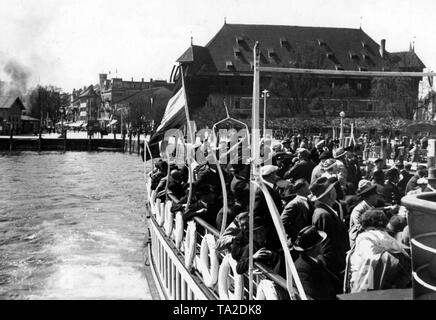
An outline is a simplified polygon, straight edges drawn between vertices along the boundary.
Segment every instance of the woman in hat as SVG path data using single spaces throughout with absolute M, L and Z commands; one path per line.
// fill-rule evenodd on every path
M 336 297 L 336 292 L 335 287 L 337 287 L 339 283 L 339 279 L 330 272 L 319 258 L 321 251 L 321 246 L 328 236 L 325 232 L 317 230 L 315 226 L 311 225 L 304 228 L 299 232 L 293 248 L 296 251 L 300 253 L 298 258 L 295 263 L 295 267 L 298 273 L 301 283 L 308 298 L 318 300 L 334 300 Z
M 367 210 L 361 217 L 361 224 L 364 231 L 357 236 L 355 247 L 351 250 L 347 256 L 347 262 L 346 275 L 344 283 L 344 291 L 347 293 L 352 293 L 370 290 L 382 290 L 394 288 L 406 288 L 410 286 L 411 282 L 411 261 L 409 256 L 401 244 L 395 238 L 391 237 L 386 229 L 388 221 L 383 210 Z

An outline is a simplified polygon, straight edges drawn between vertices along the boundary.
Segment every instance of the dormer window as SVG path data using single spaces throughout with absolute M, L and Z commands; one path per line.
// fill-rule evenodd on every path
M 242 44 L 244 41 L 244 37 L 242 36 L 236 36 L 236 43 L 238 44 Z
M 268 57 L 272 58 L 272 56 L 273 58 L 276 54 L 273 48 L 269 48 L 268 51 Z
M 350 60 L 351 59 L 359 59 L 359 57 L 357 53 L 353 51 L 349 51 Z
M 330 51 L 329 50 L 326 54 L 326 57 L 330 59 L 334 58 L 334 53 Z
M 341 65 L 337 64 L 336 66 L 335 64 L 335 69 L 338 70 L 344 70 L 344 69 Z
M 325 46 L 326 44 L 325 40 L 321 39 L 316 40 L 318 41 L 318 45 L 321 46 Z
M 361 44 L 362 44 L 362 48 L 369 48 L 369 45 L 364 41 L 362 41 Z
M 282 47 L 288 45 L 288 42 L 286 38 L 285 37 L 281 37 L 280 40 L 280 44 Z
M 368 71 L 368 69 L 364 67 L 360 66 L 358 67 L 359 71 Z
M 233 62 L 228 60 L 226 62 L 226 69 L 233 70 L 234 68 Z
M 233 49 L 235 57 L 238 57 L 242 55 L 242 53 L 239 47 L 234 47 Z
M 362 53 L 362 55 L 363 59 L 370 60 L 370 55 L 366 53 Z

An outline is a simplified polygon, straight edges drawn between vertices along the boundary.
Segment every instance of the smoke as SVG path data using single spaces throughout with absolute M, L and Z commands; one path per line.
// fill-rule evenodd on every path
M 24 96 L 27 92 L 29 79 L 31 75 L 30 69 L 14 59 L 9 59 L 2 65 L 0 65 L 2 73 L 6 76 L 6 79 L 0 79 L 0 95 L 17 95 Z

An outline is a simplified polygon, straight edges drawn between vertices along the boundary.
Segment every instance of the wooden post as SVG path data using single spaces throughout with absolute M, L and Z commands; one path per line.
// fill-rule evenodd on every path
M 89 130 L 88 131 L 88 151 L 91 151 L 91 136 Z
M 40 153 L 42 150 L 42 130 L 40 125 L 39 132 L 38 145 L 38 149 Z
M 129 134 L 129 153 L 132 153 L 132 131 L 130 131 Z
M 11 122 L 10 129 L 10 134 L 9 147 L 9 151 L 12 152 L 13 148 L 13 127 Z
M 63 139 L 64 137 L 64 140 L 63 151 L 66 152 L 67 146 L 67 131 L 65 128 L 63 131 L 64 135 Z
M 121 129 L 122 131 L 122 151 L 124 154 L 125 150 L 125 133 L 123 129 Z

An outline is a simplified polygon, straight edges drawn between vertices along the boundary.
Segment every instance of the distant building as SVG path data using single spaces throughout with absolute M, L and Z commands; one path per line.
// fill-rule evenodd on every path
M 385 39 L 379 45 L 361 29 L 260 25 L 224 24 L 215 36 L 204 46 L 191 45 L 178 60 L 185 71 L 185 80 L 189 106 L 195 115 L 201 118 L 205 113 L 201 114 L 204 107 L 211 111 L 206 114 L 213 116 L 215 111 L 224 110 L 223 103 L 226 102 L 232 116 L 249 119 L 251 114 L 253 75 L 253 49 L 255 42 L 260 41 L 260 66 L 305 68 L 305 62 L 315 68 L 336 70 L 373 71 L 422 71 L 425 67 L 412 48 L 405 52 L 387 52 Z M 351 90 L 356 94 L 348 96 L 329 98 L 324 97 L 317 100 L 307 101 L 307 109 L 298 111 L 296 99 L 292 96 L 282 97 L 272 95 L 268 100 L 268 118 L 303 116 L 309 110 L 311 115 L 327 117 L 332 116 L 337 117 L 340 111 L 344 110 L 349 117 L 378 117 L 386 113 L 385 107 L 371 96 L 372 78 L 335 76 L 331 76 L 324 80 L 332 90 L 336 87 L 343 87 Z M 408 103 L 397 107 L 401 110 L 417 107 L 419 78 L 414 78 L 412 87 L 407 98 Z M 261 91 L 269 87 L 274 76 L 264 76 L 261 80 Z M 315 50 L 317 54 L 314 58 L 322 60 L 322 66 L 317 65 L 312 61 L 305 61 Z M 204 124 L 209 125 L 214 120 L 211 116 Z M 319 83 L 313 82 L 314 89 Z
M 0 132 L 3 134 L 9 134 L 11 127 L 14 134 L 19 134 L 22 130 L 22 122 L 21 118 L 22 112 L 25 108 L 20 98 L 16 96 L 0 96 Z
M 132 105 L 132 103 L 126 103 L 126 101 L 137 101 L 141 97 L 146 99 L 142 101 L 144 107 L 150 97 L 144 98 L 144 97 L 153 93 L 158 89 L 165 89 L 158 92 L 165 92 L 165 94 L 172 91 L 174 84 L 163 80 L 156 80 L 150 79 L 149 83 L 143 80 L 139 81 L 127 81 L 120 78 L 114 78 L 108 79 L 107 74 L 99 74 L 99 83 L 95 85 L 91 85 L 78 90 L 73 90 L 71 97 L 71 103 L 67 110 L 67 120 L 78 125 L 88 123 L 94 127 L 106 128 L 109 124 L 111 126 L 117 123 L 119 129 L 120 112 L 120 108 L 127 105 Z

